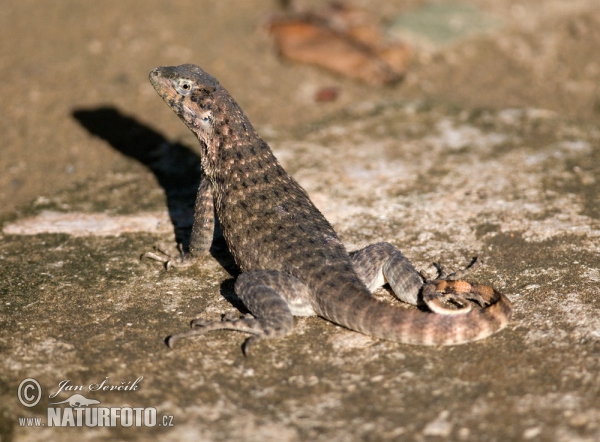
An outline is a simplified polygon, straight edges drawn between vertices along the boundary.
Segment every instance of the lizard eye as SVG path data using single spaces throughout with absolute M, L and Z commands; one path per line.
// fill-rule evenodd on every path
M 191 81 L 187 80 L 180 80 L 176 85 L 176 89 L 178 93 L 185 96 L 190 95 L 191 92 L 193 88 L 193 85 Z

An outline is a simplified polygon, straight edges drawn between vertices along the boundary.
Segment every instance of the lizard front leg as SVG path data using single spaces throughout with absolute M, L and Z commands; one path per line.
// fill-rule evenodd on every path
M 373 244 L 351 254 L 352 260 L 355 270 L 370 291 L 382 286 L 387 282 L 398 299 L 413 305 L 419 305 L 426 304 L 433 312 L 441 314 L 463 314 L 471 310 L 471 306 L 467 299 L 475 300 L 483 307 L 486 303 L 478 292 L 461 289 L 445 291 L 439 288 L 441 282 L 455 280 L 457 276 L 465 275 L 466 271 L 446 276 L 441 269 L 437 280 L 426 283 L 407 258 L 395 247 L 389 243 L 384 242 Z M 426 286 L 433 284 L 433 289 L 427 291 L 427 296 L 420 296 L 425 283 Z M 451 303 L 459 308 L 449 308 L 444 303 Z M 455 284 L 446 284 L 443 288 L 453 288 Z
M 186 267 L 194 263 L 203 256 L 209 253 L 213 238 L 215 226 L 215 214 L 212 190 L 212 185 L 208 179 L 203 175 L 201 179 L 195 203 L 194 212 L 194 220 L 190 239 L 189 250 L 185 251 L 182 244 L 178 244 L 179 255 L 174 257 L 167 251 L 160 247 L 154 247 L 160 254 L 153 252 L 147 252 L 142 255 L 142 259 L 147 258 L 163 263 L 168 271 L 174 267 Z
M 315 314 L 310 303 L 309 288 L 295 277 L 274 270 L 258 270 L 242 273 L 238 278 L 235 285 L 235 291 L 252 315 L 234 319 L 226 317 L 220 322 L 207 322 L 201 319 L 196 319 L 191 322 L 192 330 L 173 335 L 167 338 L 167 346 L 172 347 L 175 341 L 184 338 L 200 335 L 213 330 L 229 330 L 249 333 L 253 335 L 244 342 L 243 348 L 244 354 L 248 354 L 250 346 L 260 339 L 282 337 L 289 333 L 293 326 L 293 316 L 310 316 Z

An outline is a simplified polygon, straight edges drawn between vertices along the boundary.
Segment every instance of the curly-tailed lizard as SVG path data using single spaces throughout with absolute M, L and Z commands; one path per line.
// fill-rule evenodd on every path
M 330 224 L 313 204 L 305 191 L 282 167 L 265 141 L 261 139 L 239 106 L 217 80 L 197 66 L 189 64 L 173 67 L 159 67 L 150 72 L 150 81 L 159 94 L 200 140 L 202 177 L 198 194 L 189 252 L 176 261 L 153 254 L 146 255 L 166 262 L 168 266 L 189 264 L 207 252 L 211 242 L 216 214 L 227 245 L 242 272 L 235 284 L 235 291 L 252 315 L 236 319 L 226 318 L 220 322 L 193 321 L 191 330 L 171 336 L 167 341 L 170 346 L 175 340 L 219 329 L 242 331 L 252 335 L 246 342 L 244 348 L 258 339 L 284 336 L 293 329 L 293 316 L 318 315 L 344 327 L 383 339 L 412 344 L 433 345 L 454 345 L 482 339 L 505 327 L 512 313 L 511 303 L 505 296 L 490 287 L 441 276 L 427 283 L 402 253 L 389 243 L 376 243 L 349 255 Z M 387 282 L 400 300 L 416 305 L 422 298 L 432 312 L 392 306 L 374 298 L 370 292 Z M 450 310 L 440 301 L 445 298 L 464 307 Z M 472 309 L 465 299 L 477 300 L 484 307 Z

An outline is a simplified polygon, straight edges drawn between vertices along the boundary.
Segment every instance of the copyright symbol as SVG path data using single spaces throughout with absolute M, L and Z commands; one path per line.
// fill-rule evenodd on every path
M 18 388 L 18 398 L 22 405 L 28 407 L 32 407 L 37 405 L 41 398 L 42 392 L 41 386 L 35 379 L 31 378 L 27 378 L 21 382 Z

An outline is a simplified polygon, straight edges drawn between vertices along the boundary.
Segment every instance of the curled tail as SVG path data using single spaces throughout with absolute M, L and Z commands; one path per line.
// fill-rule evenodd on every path
M 382 339 L 414 345 L 455 345 L 483 339 L 504 328 L 508 323 L 512 315 L 512 304 L 506 296 L 489 286 L 469 283 L 465 281 L 455 281 L 437 280 L 424 285 L 422 294 L 426 297 L 445 292 L 460 295 L 473 295 L 485 303 L 485 307 L 478 309 L 468 309 L 465 313 L 451 314 L 434 313 L 394 306 L 375 299 L 365 289 L 353 293 L 351 299 L 348 294 L 337 296 L 327 296 L 320 304 L 320 315 L 340 325 L 359 332 Z

